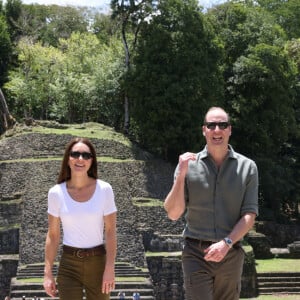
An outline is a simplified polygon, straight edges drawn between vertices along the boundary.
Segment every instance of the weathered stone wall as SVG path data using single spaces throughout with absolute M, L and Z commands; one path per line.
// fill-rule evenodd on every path
M 243 267 L 242 280 L 240 297 L 243 298 L 250 298 L 257 297 L 258 294 L 257 277 L 256 269 L 255 264 L 255 258 L 253 250 L 250 250 L 245 252 L 245 258 Z
M 16 273 L 18 265 L 18 256 L 16 255 L 0 255 L 0 300 L 4 299 L 5 296 L 9 294 L 10 281 L 11 277 L 14 277 Z
M 295 241 L 295 239 L 299 238 L 300 240 L 300 226 L 296 224 L 292 225 L 284 224 L 278 224 L 274 222 L 268 221 L 261 221 L 256 223 L 256 231 L 263 234 L 267 237 L 271 247 L 273 248 L 277 248 L 286 247 L 288 243 L 289 244 Z
M 180 300 L 184 299 L 183 276 L 181 264 L 181 257 L 167 257 L 157 255 L 159 256 L 147 257 L 147 261 L 153 282 L 156 296 L 156 300 L 167 300 L 176 299 Z
M 5 254 L 18 254 L 19 252 L 19 229 L 17 228 L 11 228 L 9 229 L 0 231 L 0 255 Z

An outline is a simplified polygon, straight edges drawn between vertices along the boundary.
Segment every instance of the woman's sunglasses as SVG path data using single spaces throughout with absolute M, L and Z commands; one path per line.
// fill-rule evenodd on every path
M 215 130 L 216 128 L 216 126 L 218 126 L 220 130 L 224 130 L 231 124 L 228 122 L 206 122 L 205 125 L 209 130 Z
M 82 159 L 87 160 L 91 159 L 94 156 L 89 152 L 83 152 L 75 151 L 71 151 L 70 153 L 70 157 L 74 158 L 75 159 L 81 158 L 80 157 L 81 155 Z

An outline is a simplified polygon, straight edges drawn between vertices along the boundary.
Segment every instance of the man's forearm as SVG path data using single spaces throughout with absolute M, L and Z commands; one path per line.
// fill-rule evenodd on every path
M 234 227 L 232 231 L 229 235 L 229 236 L 232 240 L 234 244 L 235 243 L 242 239 L 248 232 L 253 226 L 255 221 L 256 215 L 257 214 L 251 213 L 245 213 L 247 214 L 243 215 L 239 221 Z
M 176 220 L 180 218 L 180 217 L 183 213 L 185 209 L 184 188 L 184 179 L 179 176 L 178 176 L 174 182 L 174 183 L 171 190 L 167 196 L 164 203 L 164 207 L 167 212 L 168 216 L 171 220 Z

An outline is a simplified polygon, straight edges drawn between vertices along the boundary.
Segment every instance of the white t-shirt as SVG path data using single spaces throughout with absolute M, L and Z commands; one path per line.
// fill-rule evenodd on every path
M 85 202 L 79 202 L 72 199 L 66 188 L 66 182 L 53 186 L 48 193 L 48 213 L 53 216 L 61 219 L 63 230 L 63 244 L 66 245 L 79 248 L 90 248 L 104 243 L 104 221 L 103 217 L 117 211 L 114 199 L 114 194 L 111 185 L 108 183 L 98 179 L 96 185 L 95 192 L 89 200 Z

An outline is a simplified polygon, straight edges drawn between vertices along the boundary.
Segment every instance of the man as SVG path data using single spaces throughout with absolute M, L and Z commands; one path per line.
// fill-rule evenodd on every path
M 221 107 L 211 107 L 205 117 L 202 132 L 206 139 L 206 146 L 200 153 L 196 154 L 188 152 L 181 155 L 175 173 L 175 179 L 171 190 L 165 200 L 164 206 L 170 219 L 177 220 L 185 213 L 186 225 L 183 233 L 184 239 L 184 247 L 182 255 L 182 261 L 186 300 L 238 300 L 239 298 L 244 256 L 244 252 L 239 242 L 252 227 L 258 212 L 258 174 L 256 164 L 251 160 L 233 150 L 229 143 L 232 128 L 231 128 L 229 116 Z

